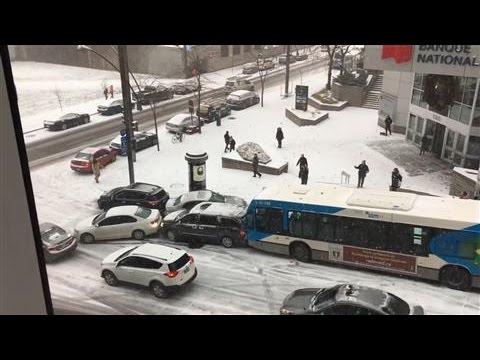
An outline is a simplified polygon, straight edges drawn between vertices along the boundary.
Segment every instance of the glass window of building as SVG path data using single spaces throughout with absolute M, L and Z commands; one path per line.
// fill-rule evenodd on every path
M 415 125 L 416 120 L 416 116 L 412 114 L 410 114 L 410 115 L 407 132 L 407 139 L 409 140 L 413 140 L 413 136 Z
M 467 78 L 465 82 L 464 94 L 462 102 L 467 105 L 472 106 L 473 104 L 474 97 L 476 88 L 476 78 Z
M 465 142 L 465 136 L 461 134 L 459 134 L 457 135 L 456 150 L 459 152 L 463 153 L 464 146 Z
M 425 75 L 421 74 L 415 74 L 413 87 L 417 89 L 422 90 L 423 76 Z
M 467 154 L 470 155 L 479 156 L 480 158 L 480 137 L 474 136 L 470 136 L 469 139 L 467 147 Z
M 423 132 L 424 119 L 420 117 L 417 118 L 416 129 L 416 133 L 422 134 Z
M 463 104 L 462 103 L 461 109 L 460 122 L 465 124 L 469 124 L 470 120 L 471 113 L 472 109 L 471 106 L 470 106 Z
M 455 132 L 451 131 L 453 130 L 448 130 L 446 143 L 446 147 L 453 148 L 453 145 L 455 136 Z
M 239 45 L 233 45 L 233 55 L 237 55 L 241 53 L 240 52 L 241 46 Z

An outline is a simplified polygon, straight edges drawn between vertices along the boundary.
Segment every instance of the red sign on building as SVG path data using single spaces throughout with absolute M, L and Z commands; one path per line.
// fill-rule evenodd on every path
M 398 63 L 403 63 L 408 62 L 411 60 L 413 52 L 413 45 L 383 45 L 382 52 L 382 59 L 392 58 Z

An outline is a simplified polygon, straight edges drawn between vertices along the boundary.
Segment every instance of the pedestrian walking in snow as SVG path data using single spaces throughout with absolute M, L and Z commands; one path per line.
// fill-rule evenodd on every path
M 362 163 L 357 166 L 354 166 L 354 168 L 358 169 L 358 183 L 357 188 L 363 188 L 364 180 L 366 176 L 366 175 L 369 171 L 369 168 L 364 159 L 362 162 Z
M 113 85 L 110 85 L 109 89 L 109 93 L 110 93 L 112 99 L 114 96 L 114 90 Z
M 99 180 L 98 180 L 100 176 L 100 169 L 104 167 L 98 162 L 98 159 L 94 158 L 92 164 L 92 170 L 94 174 L 94 176 L 96 183 L 99 183 Z
M 260 178 L 262 176 L 261 173 L 258 172 L 258 167 L 259 161 L 257 153 L 255 153 L 252 161 L 253 173 L 253 177 L 256 177 L 257 174 Z
M 306 166 L 301 167 L 300 171 L 301 175 L 301 184 L 306 185 L 308 181 L 309 167 L 305 165 Z
M 236 143 L 232 135 L 230 138 L 229 146 L 229 150 L 230 152 L 235 150 L 235 147 Z
M 422 137 L 421 141 L 421 145 L 420 154 L 418 155 L 422 155 L 428 150 L 429 144 L 429 140 L 426 134 Z
M 296 166 L 300 165 L 299 178 L 301 178 L 301 171 L 302 167 L 307 166 L 308 168 L 308 162 L 304 155 L 305 154 L 301 154 L 301 156 L 297 162 Z
M 392 191 L 396 191 L 400 188 L 402 180 L 402 176 L 399 171 L 398 168 L 394 168 L 391 175 L 391 183 L 390 190 Z
M 281 148 L 282 146 L 282 141 L 284 138 L 283 132 L 280 126 L 279 128 L 278 126 L 277 130 L 276 137 L 278 144 L 278 148 Z
M 107 100 L 108 98 L 109 91 L 107 87 L 105 87 L 104 92 L 105 99 Z
M 229 147 L 230 141 L 230 136 L 228 131 L 226 131 L 226 133 L 224 135 L 225 147 L 224 152 L 228 152 L 227 151 Z
M 392 135 L 391 126 L 392 122 L 393 122 L 390 116 L 388 114 L 385 119 L 385 134 L 387 137 L 389 131 L 390 135 Z

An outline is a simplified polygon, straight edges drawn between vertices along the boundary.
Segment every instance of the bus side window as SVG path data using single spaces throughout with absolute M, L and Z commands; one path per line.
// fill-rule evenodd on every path
M 256 230 L 263 231 L 265 231 L 267 227 L 266 216 L 266 209 L 264 208 L 256 208 L 255 225 Z
M 313 239 L 316 237 L 317 227 L 317 215 L 313 213 L 304 212 L 302 217 L 303 237 L 309 239 Z
M 246 225 L 247 229 L 253 229 L 253 216 L 252 212 L 248 212 L 245 218 Z
M 302 213 L 298 211 L 288 211 L 288 230 L 290 235 L 298 237 L 302 237 Z
M 268 230 L 269 232 L 278 234 L 283 232 L 282 219 L 283 221 L 283 211 L 280 209 L 268 209 L 267 213 L 268 219 Z
M 319 215 L 318 218 L 318 231 L 315 238 L 321 241 L 326 241 L 330 242 L 334 241 L 335 219 L 333 216 L 325 215 Z
M 400 253 L 409 254 L 414 254 L 414 241 L 413 243 L 414 235 L 414 226 L 405 224 L 392 224 L 389 240 L 387 246 L 387 250 Z

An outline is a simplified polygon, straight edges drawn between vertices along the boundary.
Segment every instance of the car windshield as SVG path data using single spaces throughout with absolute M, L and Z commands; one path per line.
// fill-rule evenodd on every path
M 144 89 L 144 91 L 155 91 L 155 87 L 153 86 L 145 86 Z
M 59 118 L 61 119 L 65 119 L 72 118 L 77 116 L 77 114 L 73 113 L 70 113 L 66 114 Z
M 74 157 L 77 159 L 90 160 L 92 155 L 93 154 L 85 153 L 79 152 L 81 153 L 79 153 Z
M 396 296 L 392 294 L 388 294 L 386 300 L 385 305 L 382 306 L 382 310 L 390 315 L 408 315 L 410 311 L 410 308 L 408 304 L 403 300 Z
M 169 263 L 169 267 L 170 271 L 176 271 L 180 269 L 191 260 L 188 254 L 186 253 L 174 262 L 170 264 Z
M 229 99 L 234 101 L 238 101 L 240 100 L 240 96 L 236 95 L 230 95 Z
M 232 87 L 236 84 L 232 81 L 229 81 L 227 82 L 226 82 L 225 86 L 230 86 Z
M 99 214 L 94 217 L 92 221 L 92 225 L 95 225 L 96 224 L 105 218 L 106 214 L 106 212 L 102 212 L 104 213 Z
M 41 236 L 43 241 L 48 242 L 50 242 L 56 238 L 61 235 L 65 235 L 67 233 L 63 229 L 57 226 L 52 226 L 51 228 L 43 232 L 42 232 Z
M 135 215 L 145 219 L 149 217 L 152 212 L 151 210 L 146 208 L 140 207 L 139 207 L 135 213 Z
M 317 306 L 326 301 L 334 298 L 340 286 L 341 285 L 339 285 L 329 288 L 323 288 L 318 291 L 317 292 L 312 298 L 310 305 L 312 308 Z
M 209 201 L 218 202 L 225 202 L 225 198 L 224 196 L 219 194 L 219 193 L 212 192 L 212 195 Z
M 123 253 L 118 257 L 114 260 L 116 262 L 120 260 L 130 254 L 133 250 L 137 249 L 138 246 L 135 247 Z
M 181 202 L 182 196 L 179 196 L 175 199 L 174 204 L 175 205 L 179 205 Z

